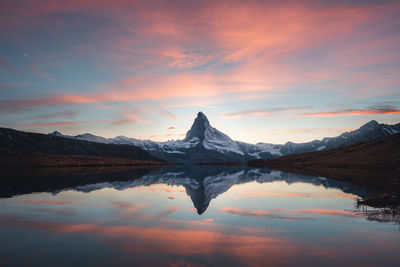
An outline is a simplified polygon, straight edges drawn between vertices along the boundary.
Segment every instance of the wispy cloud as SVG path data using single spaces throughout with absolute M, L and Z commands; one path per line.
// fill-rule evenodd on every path
M 169 215 L 179 210 L 180 208 L 177 206 L 168 206 L 165 211 L 161 211 L 158 215 L 162 217 L 168 216 Z
M 36 116 L 35 118 L 42 119 L 46 119 L 61 118 L 59 117 L 65 118 L 69 118 L 71 119 L 77 116 L 78 114 L 78 112 L 76 111 L 72 111 L 72 110 L 70 111 L 66 111 L 47 113 Z
M 86 125 L 88 124 L 103 123 L 118 124 L 116 125 L 135 123 L 152 123 L 151 121 L 147 121 L 137 120 L 134 117 L 130 119 L 102 120 L 82 121 L 68 121 L 50 122 L 46 122 L 40 123 L 42 122 L 34 123 L 30 123 L 14 124 L 14 126 L 25 127 L 42 127 L 53 126 L 72 125 L 82 125 L 82 124 Z
M 261 217 L 279 220 L 302 220 L 306 218 L 304 218 L 291 216 L 292 215 L 282 213 L 282 212 L 275 210 L 258 210 L 244 209 L 233 207 L 225 207 L 220 210 L 220 212 L 228 213 L 240 216 Z
M 304 128 L 300 129 L 274 129 L 270 130 L 262 131 L 263 134 L 301 134 L 305 133 L 310 134 L 330 134 L 334 133 L 334 134 L 346 132 L 354 130 L 354 128 L 335 129 L 329 128 Z
M 247 117 L 252 116 L 250 117 L 267 116 L 274 115 L 274 116 L 279 113 L 285 113 L 289 111 L 297 111 L 301 110 L 310 109 L 313 107 L 311 106 L 287 106 L 283 107 L 277 107 L 262 109 L 251 109 L 239 111 L 236 112 L 223 114 L 222 116 L 226 118 L 236 118 Z
M 16 126 L 25 127 L 37 127 L 54 126 L 71 125 L 75 125 L 80 124 L 83 122 L 69 121 L 63 121 L 59 122 L 43 123 L 32 123 L 20 124 L 16 124 Z
M 199 103 L 185 103 L 181 104 L 170 104 L 163 106 L 166 108 L 174 108 L 191 107 L 199 107 L 203 108 L 218 109 L 218 107 L 209 104 Z
M 185 136 L 185 134 L 184 134 L 168 133 L 166 134 L 154 134 L 149 136 L 149 138 L 164 138 L 179 137 Z
M 162 110 L 158 111 L 159 114 L 164 117 L 168 119 L 169 120 L 179 120 L 179 117 L 172 113 L 166 110 Z

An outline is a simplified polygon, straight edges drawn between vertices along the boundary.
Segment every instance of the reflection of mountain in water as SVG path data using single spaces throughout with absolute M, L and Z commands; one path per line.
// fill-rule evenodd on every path
M 327 188 L 336 188 L 341 190 L 346 193 L 350 193 L 362 197 L 366 196 L 370 192 L 359 186 L 353 185 L 343 182 L 320 177 L 316 177 L 286 173 L 279 171 L 263 169 L 258 169 L 246 168 L 239 166 L 234 167 L 220 166 L 174 166 L 156 169 L 145 175 L 135 180 L 106 182 L 73 187 L 73 189 L 84 192 L 88 192 L 108 187 L 120 190 L 141 186 L 150 186 L 156 184 L 163 184 L 181 186 L 185 187 L 187 193 L 191 198 L 198 213 L 201 214 L 205 212 L 208 207 L 211 200 L 229 190 L 233 185 L 256 181 L 260 183 L 279 181 L 284 181 L 289 184 L 299 182 L 310 183 L 319 186 L 321 185 Z

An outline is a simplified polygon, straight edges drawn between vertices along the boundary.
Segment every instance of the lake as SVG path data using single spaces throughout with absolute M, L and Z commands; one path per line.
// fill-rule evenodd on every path
M 122 265 L 131 266 L 218 266 L 222 265 L 237 266 L 294 266 L 351 266 L 397 266 L 400 259 L 400 237 L 399 218 L 396 211 L 357 204 L 357 200 L 365 198 L 376 193 L 371 189 L 321 177 L 306 176 L 265 169 L 246 168 L 241 166 L 172 166 L 155 169 L 75 174 L 58 174 L 9 176 L 1 178 L 0 207 L 0 266 L 22 265 L 31 266 L 76 266 L 87 265 L 110 266 Z

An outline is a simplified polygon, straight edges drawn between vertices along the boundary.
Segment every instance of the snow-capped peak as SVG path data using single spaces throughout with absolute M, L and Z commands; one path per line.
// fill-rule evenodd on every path
M 372 120 L 367 123 L 363 125 L 358 129 L 361 131 L 369 131 L 375 129 L 381 125 L 377 122 L 378 121 Z
M 183 141 L 187 142 L 194 138 L 198 138 L 202 144 L 206 149 L 215 151 L 223 153 L 230 152 L 242 155 L 244 155 L 243 151 L 239 148 L 238 144 L 234 141 L 228 136 L 214 128 L 210 124 L 207 118 L 203 112 L 199 112 L 191 128 L 187 133 L 185 138 Z
M 56 131 L 53 132 L 48 135 L 59 136 L 63 136 L 60 132 Z
M 207 118 L 204 113 L 200 112 L 199 112 L 191 128 L 187 133 L 185 138 L 184 141 L 188 141 L 195 137 L 196 137 L 200 140 L 204 140 L 205 136 L 204 133 L 205 133 L 207 129 L 211 128 L 210 124 Z

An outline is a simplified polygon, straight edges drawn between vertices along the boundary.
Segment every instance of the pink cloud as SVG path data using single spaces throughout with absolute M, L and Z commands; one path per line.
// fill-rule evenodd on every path
M 0 101 L 0 109 L 4 114 L 47 106 L 72 105 L 92 105 L 110 102 L 128 103 L 144 101 L 155 101 L 166 107 L 202 106 L 212 108 L 207 101 L 201 103 L 198 98 L 210 99 L 238 93 L 241 101 L 261 97 L 266 98 L 271 94 L 295 94 L 302 90 L 302 85 L 324 84 L 320 90 L 323 95 L 325 90 L 337 94 L 351 94 L 349 88 L 360 88 L 357 97 L 393 93 L 393 88 L 399 83 L 396 74 L 382 76 L 374 70 L 356 71 L 364 75 L 364 79 L 352 80 L 354 76 L 351 70 L 371 65 L 396 60 L 398 37 L 379 39 L 374 35 L 382 30 L 379 23 L 388 16 L 397 13 L 400 8 L 399 3 L 369 5 L 321 4 L 315 5 L 308 1 L 298 1 L 290 5 L 278 2 L 270 3 L 259 1 L 209 1 L 198 3 L 195 8 L 191 5 L 182 5 L 173 1 L 152 3 L 144 1 L 134 2 L 119 1 L 115 2 L 97 1 L 95 5 L 90 1 L 81 1 L 71 4 L 55 1 L 40 5 L 30 2 L 4 5 L 4 14 L 1 32 L 5 34 L 27 27 L 58 29 L 69 22 L 59 18 L 48 21 L 40 18 L 58 17 L 49 15 L 64 13 L 79 13 L 86 17 L 97 16 L 113 23 L 92 30 L 88 33 L 96 45 L 82 43 L 72 44 L 64 55 L 82 56 L 100 61 L 102 68 L 114 73 L 115 78 L 90 88 L 82 88 L 82 92 L 76 93 L 55 89 L 53 94 L 31 99 L 4 99 Z M 228 118 L 275 116 L 280 112 L 260 109 L 224 114 Z M 110 123 L 121 125 L 153 122 L 139 116 L 132 116 L 127 112 Z M 326 112 L 304 113 L 303 116 L 324 117 L 370 114 L 387 114 L 391 112 L 373 113 L 353 112 Z M 46 80 L 47 71 L 37 69 L 40 64 L 35 62 L 30 70 Z M 26 127 L 53 126 L 63 122 L 43 122 L 26 124 Z M 11 71 L 14 67 L 0 58 L 0 67 Z M 180 119 L 175 114 L 163 112 L 161 116 L 171 120 Z M 321 53 L 315 61 L 307 56 L 310 51 L 317 51 Z M 335 81 L 333 88 L 327 88 L 331 81 Z M 180 100 L 192 103 L 174 104 Z M 165 104 L 166 100 L 175 102 L 170 105 Z

